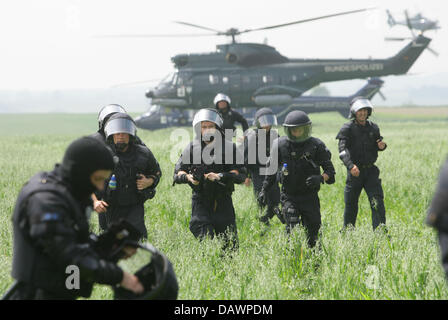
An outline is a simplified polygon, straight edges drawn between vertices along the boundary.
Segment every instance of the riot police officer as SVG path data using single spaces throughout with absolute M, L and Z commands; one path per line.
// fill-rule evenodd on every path
M 272 126 L 277 126 L 277 118 L 270 108 L 261 108 L 255 113 L 254 122 L 256 129 L 250 130 L 247 135 L 247 139 L 244 144 L 245 165 L 248 173 L 245 183 L 247 187 L 252 179 L 254 196 L 257 198 L 261 190 L 265 176 L 261 169 L 266 167 L 266 161 L 270 154 L 271 144 L 278 136 L 277 132 L 272 130 Z M 280 200 L 280 190 L 276 182 L 270 189 L 267 195 L 267 206 L 266 213 L 259 218 L 260 221 L 268 225 L 269 225 L 269 221 L 276 213 L 282 221 L 283 219 L 278 211 L 278 207 Z M 266 159 L 262 159 L 264 156 Z
M 102 142 L 106 143 L 106 137 L 104 131 L 104 127 L 109 118 L 114 114 L 119 113 L 126 113 L 126 111 L 121 105 L 115 104 L 110 104 L 101 108 L 98 114 L 98 131 L 90 135 L 92 137 Z M 107 224 L 105 215 L 99 213 L 98 218 L 99 224 L 101 229 L 104 230 L 107 228 Z M 145 145 L 137 135 L 134 140 L 138 144 Z M 102 196 L 96 193 L 95 198 Z
M 217 111 L 221 114 L 223 121 L 222 130 L 229 129 L 236 130 L 235 123 L 236 121 L 242 125 L 242 129 L 244 133 L 249 129 L 249 126 L 246 119 L 238 112 L 231 108 L 231 99 L 226 95 L 222 93 L 218 93 L 214 99 L 214 105 Z
M 357 97 L 351 102 L 350 115 L 351 121 L 344 124 L 337 135 L 339 151 L 339 157 L 347 168 L 347 176 L 344 194 L 345 207 L 344 214 L 344 228 L 348 225 L 355 226 L 358 210 L 358 200 L 363 187 L 368 196 L 372 213 L 372 223 L 373 229 L 386 222 L 383 190 L 381 184 L 381 179 L 379 179 L 379 170 L 375 163 L 378 157 L 378 151 L 384 151 L 387 146 L 380 134 L 380 130 L 376 123 L 366 119 L 372 114 L 373 108 L 371 103 L 368 99 L 361 97 Z
M 139 230 L 143 238 L 147 238 L 147 231 L 144 219 L 144 202 L 149 199 L 153 198 L 155 194 L 155 189 L 160 179 L 162 173 L 159 165 L 153 154 L 147 147 L 135 142 L 136 132 L 136 127 L 134 121 L 129 115 L 122 113 L 116 113 L 110 117 L 105 126 L 104 130 L 108 145 L 113 151 L 117 159 L 117 163 L 112 176 L 108 181 L 102 199 L 98 199 L 95 195 L 91 195 L 94 201 L 94 210 L 100 214 L 105 214 L 106 219 L 108 226 L 119 219 L 123 219 L 131 223 L 135 228 Z
M 243 155 L 238 152 L 235 144 L 224 138 L 222 130 L 223 122 L 222 117 L 215 109 L 200 109 L 194 117 L 193 124 L 195 139 L 186 146 L 176 164 L 174 172 L 174 183 L 187 184 L 192 188 L 192 213 L 189 227 L 194 236 L 201 239 L 207 237 L 222 236 L 225 241 L 224 247 L 236 248 L 238 244 L 235 212 L 231 196 L 234 190 L 234 183 L 243 183 L 246 177 L 245 172 Z
M 118 113 L 126 113 L 125 109 L 121 106 L 117 104 L 110 104 L 101 108 L 98 114 L 98 131 L 91 135 L 90 136 L 99 140 L 99 141 L 106 142 L 106 139 L 104 131 L 104 127 L 107 121 L 113 114 Z
M 428 208 L 427 223 L 438 231 L 438 237 L 441 253 L 442 266 L 448 279 L 448 158 L 440 171 L 437 187 L 429 209 Z
M 309 246 L 314 247 L 318 238 L 318 234 L 321 224 L 320 202 L 318 192 L 322 183 L 333 184 L 335 181 L 335 171 L 331 159 L 331 153 L 320 139 L 311 136 L 312 123 L 305 112 L 296 110 L 291 112 L 287 115 L 283 124 L 286 135 L 275 140 L 271 152 L 269 163 L 280 169 L 281 195 L 282 212 L 286 225 L 286 230 L 288 234 L 299 222 L 306 228 Z M 260 203 L 266 203 L 267 193 L 276 182 L 276 172 L 272 172 L 266 176 L 259 198 Z M 324 168 L 321 175 L 320 167 Z
M 18 197 L 13 215 L 14 248 L 12 270 L 12 275 L 17 281 L 7 299 L 74 299 L 80 296 L 89 297 L 94 283 L 114 285 L 120 284 L 136 293 L 141 293 L 144 289 L 137 277 L 124 271 L 114 263 L 101 259 L 91 245 L 86 207 L 91 203 L 89 196 L 94 190 L 103 188 L 105 179 L 109 176 L 114 167 L 112 155 L 105 145 L 90 137 L 86 137 L 75 140 L 67 149 L 61 165 L 57 164 L 52 171 L 38 173 L 29 180 L 22 189 Z M 66 270 L 70 265 L 79 268 L 80 283 L 77 288 L 69 289 L 66 285 L 67 275 Z

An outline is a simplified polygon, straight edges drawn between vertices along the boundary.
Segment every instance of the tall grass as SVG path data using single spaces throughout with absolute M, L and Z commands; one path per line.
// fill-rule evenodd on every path
M 438 171 L 448 152 L 447 121 L 434 118 L 403 117 L 396 121 L 394 117 L 383 113 L 377 120 L 388 147 L 379 157 L 377 164 L 380 169 L 384 192 L 388 230 L 387 235 L 379 230 L 372 232 L 370 208 L 365 193 L 360 196 L 360 207 L 356 228 L 341 233 L 344 206 L 343 198 L 346 170 L 338 158 L 336 134 L 346 120 L 336 114 L 310 114 L 313 125 L 313 135 L 322 139 L 332 153 L 332 159 L 337 172 L 335 185 L 324 185 L 320 191 L 322 222 L 319 249 L 313 250 L 306 246 L 304 229 L 300 228 L 289 237 L 285 233 L 283 225 L 275 218 L 268 229 L 257 221 L 257 208 L 251 188 L 238 185 L 233 196 L 236 212 L 240 249 L 232 254 L 222 254 L 220 238 L 198 242 L 189 231 L 188 226 L 191 210 L 191 189 L 184 185 L 171 186 L 174 165 L 170 160 L 170 150 L 178 141 L 170 141 L 171 129 L 152 131 L 139 130 L 138 134 L 151 149 L 161 165 L 163 176 L 155 198 L 145 204 L 149 241 L 167 255 L 173 263 L 180 286 L 179 298 L 184 299 L 448 299 L 448 291 L 441 266 L 435 232 L 423 224 L 427 209 L 434 190 Z M 26 116 L 2 115 L 0 125 L 0 293 L 5 291 L 13 281 L 10 275 L 12 254 L 12 234 L 11 215 L 20 187 L 37 171 L 52 169 L 54 163 L 61 161 L 65 149 L 74 138 L 94 132 L 96 128 L 96 115 L 74 115 Z M 96 299 L 110 299 L 113 293 L 109 287 L 97 285 L 92 297 Z M 91 222 L 93 231 L 98 231 L 97 217 L 93 215 Z

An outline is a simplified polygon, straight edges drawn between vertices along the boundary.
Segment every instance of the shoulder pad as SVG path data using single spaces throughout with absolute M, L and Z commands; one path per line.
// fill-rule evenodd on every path
M 151 152 L 148 147 L 144 146 L 146 145 L 138 144 L 134 144 L 135 147 L 138 152 L 146 156 L 149 156 Z
M 323 141 L 316 137 L 312 137 L 314 136 L 310 137 L 310 139 L 309 139 L 311 143 L 313 143 L 315 145 L 325 145 Z
M 344 123 L 344 124 L 341 128 L 336 137 L 336 139 L 339 139 L 346 138 L 349 134 L 350 129 L 353 123 L 352 121 L 350 122 Z
M 378 129 L 379 128 L 377 124 L 369 120 L 366 121 L 375 129 Z
M 104 135 L 99 131 L 98 131 L 88 136 L 93 138 L 104 143 L 106 143 L 106 140 Z
M 278 144 L 278 145 L 282 145 L 287 143 L 288 141 L 288 140 L 286 136 L 282 136 L 276 139 Z

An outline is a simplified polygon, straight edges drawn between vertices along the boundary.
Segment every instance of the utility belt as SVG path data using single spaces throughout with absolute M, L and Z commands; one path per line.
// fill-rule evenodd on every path
M 361 165 L 357 165 L 358 168 L 361 169 L 366 169 L 371 168 L 375 166 L 374 164 L 365 164 Z

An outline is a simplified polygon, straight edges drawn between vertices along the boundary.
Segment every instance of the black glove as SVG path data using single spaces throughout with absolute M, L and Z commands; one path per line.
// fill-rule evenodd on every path
M 312 175 L 306 179 L 306 186 L 310 188 L 316 188 L 316 190 L 319 186 L 321 182 L 322 184 L 324 181 L 324 179 L 322 175 Z
M 277 207 L 275 207 L 274 210 L 275 215 L 276 215 L 283 225 L 284 224 L 286 223 L 285 219 L 283 215 L 283 212 Z
M 155 188 L 153 188 L 149 187 L 147 193 L 147 198 L 150 199 L 154 198 L 154 197 L 156 193 L 156 192 Z
M 259 194 L 257 198 L 257 201 L 260 207 L 264 207 L 267 203 L 267 199 L 265 190 L 263 189 L 262 189 Z

